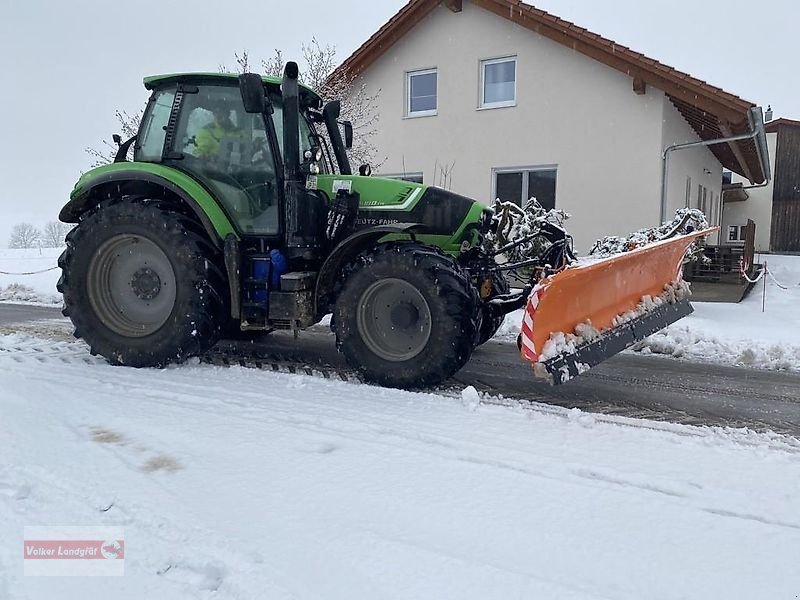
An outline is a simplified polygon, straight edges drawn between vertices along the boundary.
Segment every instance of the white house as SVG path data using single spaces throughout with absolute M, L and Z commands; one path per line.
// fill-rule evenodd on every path
M 703 208 L 714 224 L 719 224 L 723 166 L 757 184 L 765 179 L 765 153 L 752 138 L 669 151 L 666 183 L 663 177 L 665 150 L 672 145 L 752 134 L 755 129 L 747 114 L 753 104 L 568 22 L 516 0 L 411 0 L 337 69 L 364 83 L 369 93 L 378 93 L 379 128 L 374 141 L 381 159 L 380 174 L 420 180 L 490 203 L 495 197 L 521 202 L 533 195 L 545 206 L 561 208 L 574 216 L 567 224 L 582 252 L 598 237 L 655 225 L 685 205 Z

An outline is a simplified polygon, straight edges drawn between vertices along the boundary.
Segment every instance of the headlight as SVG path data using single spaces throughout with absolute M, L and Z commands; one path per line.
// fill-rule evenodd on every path
M 321 148 L 317 147 L 312 149 L 304 151 L 304 156 L 305 160 L 309 161 L 318 162 L 322 159 L 322 152 Z

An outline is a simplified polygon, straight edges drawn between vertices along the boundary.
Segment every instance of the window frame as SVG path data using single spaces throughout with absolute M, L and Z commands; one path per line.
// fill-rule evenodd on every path
M 479 110 L 512 107 L 517 105 L 518 69 L 518 57 L 515 55 L 486 59 L 481 59 L 479 65 Z M 513 62 L 515 67 L 514 70 L 514 95 L 513 100 L 496 102 L 486 102 L 485 97 L 485 80 L 486 66 L 505 63 L 506 62 Z
M 746 231 L 747 225 L 728 225 L 728 235 L 727 240 L 728 244 L 744 244 L 746 241 Z M 731 238 L 731 233 L 735 233 L 734 239 Z
M 493 203 L 497 198 L 497 174 L 522 173 L 522 186 L 520 192 L 520 202 L 519 206 L 523 207 L 525 202 L 530 199 L 526 197 L 529 186 L 529 174 L 533 172 L 551 171 L 555 171 L 556 177 L 556 185 L 553 208 L 556 208 L 558 195 L 558 164 L 515 167 L 506 167 L 492 168 L 491 175 L 491 197 Z
M 161 163 L 169 150 L 167 146 L 170 140 L 168 128 L 176 109 L 176 101 L 179 91 L 174 85 L 153 90 L 149 98 L 146 108 L 142 117 L 134 146 L 134 161 L 153 163 Z M 145 154 L 145 145 L 149 140 L 153 130 L 153 122 L 157 108 L 165 105 L 158 105 L 158 98 L 163 95 L 171 95 L 172 99 L 169 105 L 169 109 L 166 114 L 167 118 L 161 128 L 163 135 L 159 132 L 155 139 L 158 152 L 151 155 Z
M 430 68 L 410 70 L 405 73 L 405 92 L 406 97 L 405 106 L 405 118 L 413 118 L 435 116 L 438 114 L 438 67 L 430 67 Z M 412 77 L 425 75 L 436 74 L 436 80 L 435 109 L 416 111 L 412 111 L 411 81 Z

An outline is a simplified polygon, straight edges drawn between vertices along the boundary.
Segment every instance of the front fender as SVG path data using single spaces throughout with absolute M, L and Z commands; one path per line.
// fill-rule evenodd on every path
M 335 284 L 342 267 L 356 256 L 374 245 L 382 238 L 388 235 L 404 234 L 409 235 L 414 239 L 415 233 L 424 233 L 424 226 L 418 223 L 396 223 L 360 229 L 346 238 L 334 248 L 321 267 L 315 290 L 316 316 L 322 316 L 327 311 L 331 303 Z

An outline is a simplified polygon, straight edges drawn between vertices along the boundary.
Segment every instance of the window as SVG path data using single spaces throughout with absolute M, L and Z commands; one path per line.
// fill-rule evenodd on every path
M 557 169 L 550 167 L 548 168 L 514 169 L 495 169 L 494 174 L 494 190 L 493 197 L 505 202 L 512 202 L 523 207 L 529 199 L 535 197 L 545 209 L 555 209 L 556 193 Z
M 746 239 L 746 226 L 734 225 L 728 227 L 728 242 L 744 242 Z
M 407 73 L 407 103 L 406 110 L 407 116 L 428 116 L 435 115 L 437 111 L 437 69 L 428 69 Z
M 148 110 L 142 129 L 142 134 L 138 140 L 135 149 L 135 161 L 157 161 L 161 159 L 166 133 L 166 129 L 175 96 L 175 90 L 156 92 Z
M 275 170 L 276 166 L 262 115 L 245 113 L 238 86 L 200 85 L 196 93 L 187 93 L 184 97 L 175 131 L 175 151 L 181 155 L 176 164 L 196 177 L 219 198 L 227 213 L 241 232 L 262 235 L 276 235 L 279 231 L 278 180 Z M 308 132 L 301 119 L 301 148 L 308 148 Z M 273 97 L 276 121 L 280 123 L 280 103 L 278 97 Z
M 481 62 L 481 98 L 480 107 L 485 108 L 491 108 L 512 106 L 516 105 L 516 57 L 487 60 Z
M 718 201 L 717 203 L 718 197 L 717 199 L 712 191 L 709 195 L 710 201 L 710 208 L 708 218 L 709 225 L 714 226 L 716 223 L 717 219 Z
M 690 208 L 691 204 L 692 179 L 689 175 L 688 175 L 686 181 L 685 204 L 685 208 Z
M 698 193 L 696 207 L 698 209 L 706 215 L 708 215 L 708 189 L 702 185 L 698 185 Z
M 412 173 L 398 174 L 381 174 L 380 177 L 391 179 L 402 180 L 410 182 L 422 184 L 423 182 L 423 172 L 410 172 Z

